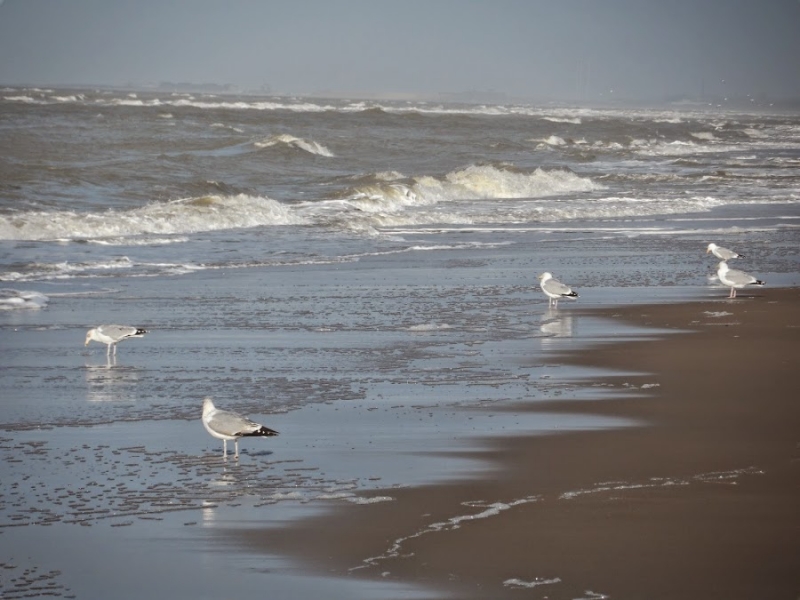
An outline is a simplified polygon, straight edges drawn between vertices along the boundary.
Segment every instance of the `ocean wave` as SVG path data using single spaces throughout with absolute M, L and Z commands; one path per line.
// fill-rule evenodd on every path
M 711 132 L 691 132 L 690 135 L 695 138 L 700 140 L 707 141 L 713 141 L 717 139 L 715 135 Z
M 568 144 L 564 139 L 556 135 L 552 135 L 547 138 L 541 141 L 545 144 L 551 146 L 564 146 Z
M 47 101 L 40 98 L 35 98 L 31 96 L 27 95 L 16 95 L 14 96 L 4 96 L 3 100 L 10 102 L 15 102 L 29 104 L 42 104 Z
M 705 212 L 727 203 L 714 197 L 698 197 L 682 198 L 662 197 L 640 198 L 610 196 L 606 197 L 579 198 L 550 203 L 523 199 L 515 201 L 506 200 L 499 206 L 497 202 L 475 204 L 470 211 L 458 210 L 421 210 L 375 215 L 369 215 L 372 221 L 387 234 L 400 233 L 396 228 L 408 227 L 492 225 L 538 224 L 605 219 L 630 218 Z
M 214 110 L 218 109 L 268 111 L 286 110 L 296 112 L 325 112 L 331 110 L 336 110 L 334 106 L 312 102 L 305 102 L 274 100 L 227 100 L 209 99 L 199 100 L 192 98 L 166 99 L 154 98 L 146 100 L 135 98 L 114 98 L 106 100 L 100 100 L 96 103 L 101 106 L 156 107 L 192 108 Z
M 133 269 L 133 262 L 125 256 L 108 260 L 70 263 L 65 261 L 56 263 L 33 263 L 26 265 L 22 272 L 16 271 L 9 271 L 0 273 L 0 281 L 13 282 L 66 279 L 76 276 L 90 276 L 107 275 L 112 272 L 123 270 L 127 271 Z
M 142 207 L 129 210 L 110 210 L 98 213 L 80 213 L 72 211 L 29 211 L 0 215 L 0 240 L 93 240 L 105 238 L 117 239 L 145 235 L 169 235 L 273 225 L 298 225 L 306 223 L 303 217 L 283 204 L 269 198 L 238 194 L 229 196 L 219 195 L 210 195 L 166 202 L 155 202 Z
M 244 133 L 244 130 L 238 127 L 222 123 L 213 123 L 209 126 L 212 128 L 222 129 L 226 129 L 232 131 L 236 133 Z
M 33 291 L 27 291 L 11 289 L 0 289 L 0 311 L 23 310 L 40 310 L 47 306 L 49 299 L 46 295 Z
M 629 149 L 640 155 L 649 156 L 662 156 L 666 157 L 675 156 L 683 156 L 715 152 L 730 152 L 738 150 L 739 146 L 731 144 L 719 144 L 717 139 L 712 136 L 708 137 L 702 134 L 691 135 L 704 143 L 697 143 L 692 141 L 676 140 L 671 141 L 657 140 L 647 140 L 637 139 L 631 141 Z
M 674 109 L 616 108 L 568 108 L 542 107 L 524 103 L 476 104 L 445 102 L 431 102 L 423 100 L 391 101 L 340 100 L 316 98 L 246 95 L 182 94 L 148 91 L 139 94 L 108 91 L 71 94 L 48 89 L 26 88 L 4 88 L 2 99 L 8 102 L 35 104 L 76 104 L 100 108 L 126 107 L 139 108 L 156 107 L 189 108 L 207 110 L 261 111 L 289 111 L 299 113 L 315 113 L 328 112 L 382 114 L 470 115 L 477 116 L 529 116 L 559 124 L 582 125 L 591 120 L 651 121 L 656 123 L 679 124 L 693 119 L 708 120 L 710 113 L 705 107 L 680 106 Z
M 349 190 L 348 197 L 350 204 L 366 212 L 395 212 L 409 206 L 421 206 L 451 201 L 532 198 L 536 198 L 604 189 L 604 186 L 566 170 L 546 170 L 538 168 L 531 172 L 521 171 L 506 166 L 484 165 L 472 165 L 463 169 L 450 172 L 442 178 L 423 176 L 398 181 L 384 180 Z
M 130 277 L 143 277 L 165 275 L 182 275 L 210 268 L 205 265 L 184 263 L 144 262 L 134 261 L 125 256 L 110 259 L 84 262 L 33 263 L 26 265 L 19 271 L 0 272 L 0 281 L 10 282 L 54 281 L 78 278 L 92 279 L 99 278 L 112 278 L 121 276 Z M 0 290 L 0 303 L 4 294 Z M 35 297 L 29 301 L 38 301 Z M 45 303 L 48 299 L 44 297 Z
M 545 116 L 541 119 L 548 121 L 556 123 L 581 124 L 583 120 L 579 117 L 555 117 Z
M 156 202 L 130 210 L 112 209 L 101 212 L 47 211 L 20 211 L 0 215 L 0 240 L 76 241 L 109 246 L 151 246 L 188 242 L 192 233 L 272 226 L 311 226 L 364 235 L 382 235 L 382 230 L 406 226 L 516 224 L 704 212 L 732 200 L 710 196 L 638 195 L 603 195 L 610 186 L 629 181 L 640 183 L 671 183 L 682 180 L 680 174 L 614 174 L 592 179 L 565 169 L 522 169 L 503 163 L 471 165 L 442 175 L 422 175 L 408 176 L 392 171 L 336 178 L 330 188 L 340 190 L 326 198 L 288 203 L 279 202 L 264 196 L 253 196 L 215 181 L 202 182 L 193 197 L 167 202 Z M 774 202 L 775 198 L 759 198 L 748 202 Z M 15 281 L 12 272 L 2 275 L 6 281 Z M 59 277 L 65 273 L 43 273 L 47 277 Z M 91 275 L 92 268 L 80 268 Z
M 287 134 L 274 135 L 264 140 L 255 142 L 254 141 L 253 146 L 260 149 L 275 147 L 285 147 L 302 150 L 311 154 L 326 157 L 334 157 L 334 155 L 327 147 L 312 140 L 310 141 Z

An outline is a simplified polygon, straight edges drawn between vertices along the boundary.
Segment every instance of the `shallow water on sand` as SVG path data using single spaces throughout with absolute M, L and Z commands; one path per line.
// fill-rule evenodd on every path
M 269 588 L 271 597 L 371 598 L 431 597 L 428 591 L 360 580 L 314 577 L 280 557 L 257 555 L 236 545 L 231 529 L 280 525 L 342 503 L 392 502 L 393 488 L 485 475 L 492 466 L 480 458 L 484 442 L 491 436 L 548 434 L 579 429 L 634 426 L 630 421 L 578 415 L 528 414 L 513 408 L 540 401 L 648 392 L 637 387 L 593 387 L 598 371 L 561 366 L 558 356 L 583 345 L 656 333 L 630 329 L 586 315 L 583 308 L 713 297 L 724 311 L 728 292 L 712 279 L 713 261 L 704 256 L 701 233 L 675 238 L 640 236 L 610 239 L 577 233 L 545 234 L 538 230 L 438 232 L 447 244 L 421 253 L 373 253 L 351 262 L 319 265 L 271 265 L 207 270 L 172 276 L 73 279 L 30 284 L 50 300 L 42 309 L 0 311 L 0 411 L 0 537 L 3 541 L 3 596 L 17 597 L 42 587 L 65 596 L 106 597 L 115 586 L 156 597 L 170 594 L 217 597 L 228 592 L 232 581 L 238 594 Z M 240 458 L 223 461 L 219 441 L 208 436 L 199 421 L 202 397 L 212 395 L 218 405 L 245 413 L 282 433 L 276 438 L 242 440 Z M 774 230 L 769 243 L 753 244 L 754 260 L 761 260 L 770 282 L 798 284 L 790 249 L 792 230 Z M 106 322 L 127 322 L 150 330 L 143 338 L 121 342 L 116 358 L 107 358 L 104 345 L 82 346 L 87 327 Z M 551 308 L 533 282 L 546 267 L 579 289 L 580 299 Z M 430 232 L 403 233 L 421 245 Z M 736 302 L 753 301 L 757 290 L 745 293 Z M 178 594 L 174 581 L 190 582 Z

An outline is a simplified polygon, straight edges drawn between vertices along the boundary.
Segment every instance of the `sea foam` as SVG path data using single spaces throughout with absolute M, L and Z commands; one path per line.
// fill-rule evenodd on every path
M 396 209 L 411 205 L 424 205 L 448 201 L 513 198 L 538 198 L 576 192 L 585 192 L 604 189 L 604 186 L 566 170 L 547 170 L 539 169 L 529 172 L 491 165 L 472 165 L 463 169 L 452 171 L 442 178 L 431 176 L 416 177 L 411 181 L 378 181 L 366 186 L 358 187 L 351 191 L 350 201 L 360 209 L 371 212 Z
M 10 289 L 0 289 L 0 311 L 23 310 L 37 310 L 45 308 L 49 302 L 49 298 L 45 295 L 38 292 Z
M 287 134 L 278 134 L 270 137 L 264 140 L 255 142 L 253 145 L 257 148 L 266 148 L 278 146 L 284 147 L 295 148 L 316 155 L 327 157 L 333 157 L 334 155 L 329 149 L 315 141 L 310 141 Z
M 270 198 L 239 194 L 229 196 L 211 195 L 165 202 L 156 202 L 130 210 L 110 210 L 98 213 L 80 213 L 72 211 L 29 211 L 0 216 L 0 240 L 86 240 L 135 236 L 146 234 L 155 235 L 186 234 L 199 232 L 272 225 L 297 225 L 306 223 L 304 218 L 288 207 Z

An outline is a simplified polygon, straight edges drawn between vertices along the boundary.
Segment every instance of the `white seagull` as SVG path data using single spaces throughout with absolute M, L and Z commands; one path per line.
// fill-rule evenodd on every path
M 550 272 L 545 272 L 538 276 L 540 282 L 540 286 L 544 294 L 548 296 L 550 306 L 557 307 L 558 299 L 565 297 L 577 298 L 578 294 L 569 287 L 554 278 Z
M 218 409 L 214 405 L 212 399 L 207 397 L 203 402 L 202 423 L 209 434 L 218 439 L 223 439 L 223 457 L 227 459 L 227 441 L 232 440 L 235 444 L 235 457 L 239 458 L 238 441 L 239 437 L 258 436 L 275 436 L 279 433 L 234 412 Z
M 730 269 L 725 261 L 721 261 L 719 265 L 717 273 L 720 281 L 725 285 L 731 287 L 729 298 L 736 298 L 736 288 L 740 289 L 749 284 L 763 286 L 765 282 L 757 279 L 751 275 L 743 271 Z
M 116 344 L 124 339 L 131 338 L 141 337 L 147 332 L 145 329 L 131 326 L 108 324 L 88 330 L 85 341 L 85 346 L 94 341 L 107 344 L 107 355 L 110 356 L 113 346 L 113 353 L 116 357 Z
M 707 248 L 706 253 L 712 253 L 716 257 L 724 261 L 737 258 L 745 258 L 745 256 L 743 255 L 723 247 L 718 246 L 714 243 L 710 243 Z

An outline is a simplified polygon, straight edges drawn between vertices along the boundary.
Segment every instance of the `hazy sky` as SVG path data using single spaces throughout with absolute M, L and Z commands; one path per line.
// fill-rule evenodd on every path
M 250 89 L 269 84 L 274 92 L 299 94 L 320 92 L 429 94 L 493 90 L 518 98 L 599 96 L 609 94 L 626 98 L 662 98 L 668 95 L 800 96 L 800 0 L 183 0 L 0 0 L 0 85 L 147 84 L 164 81 L 232 84 Z

